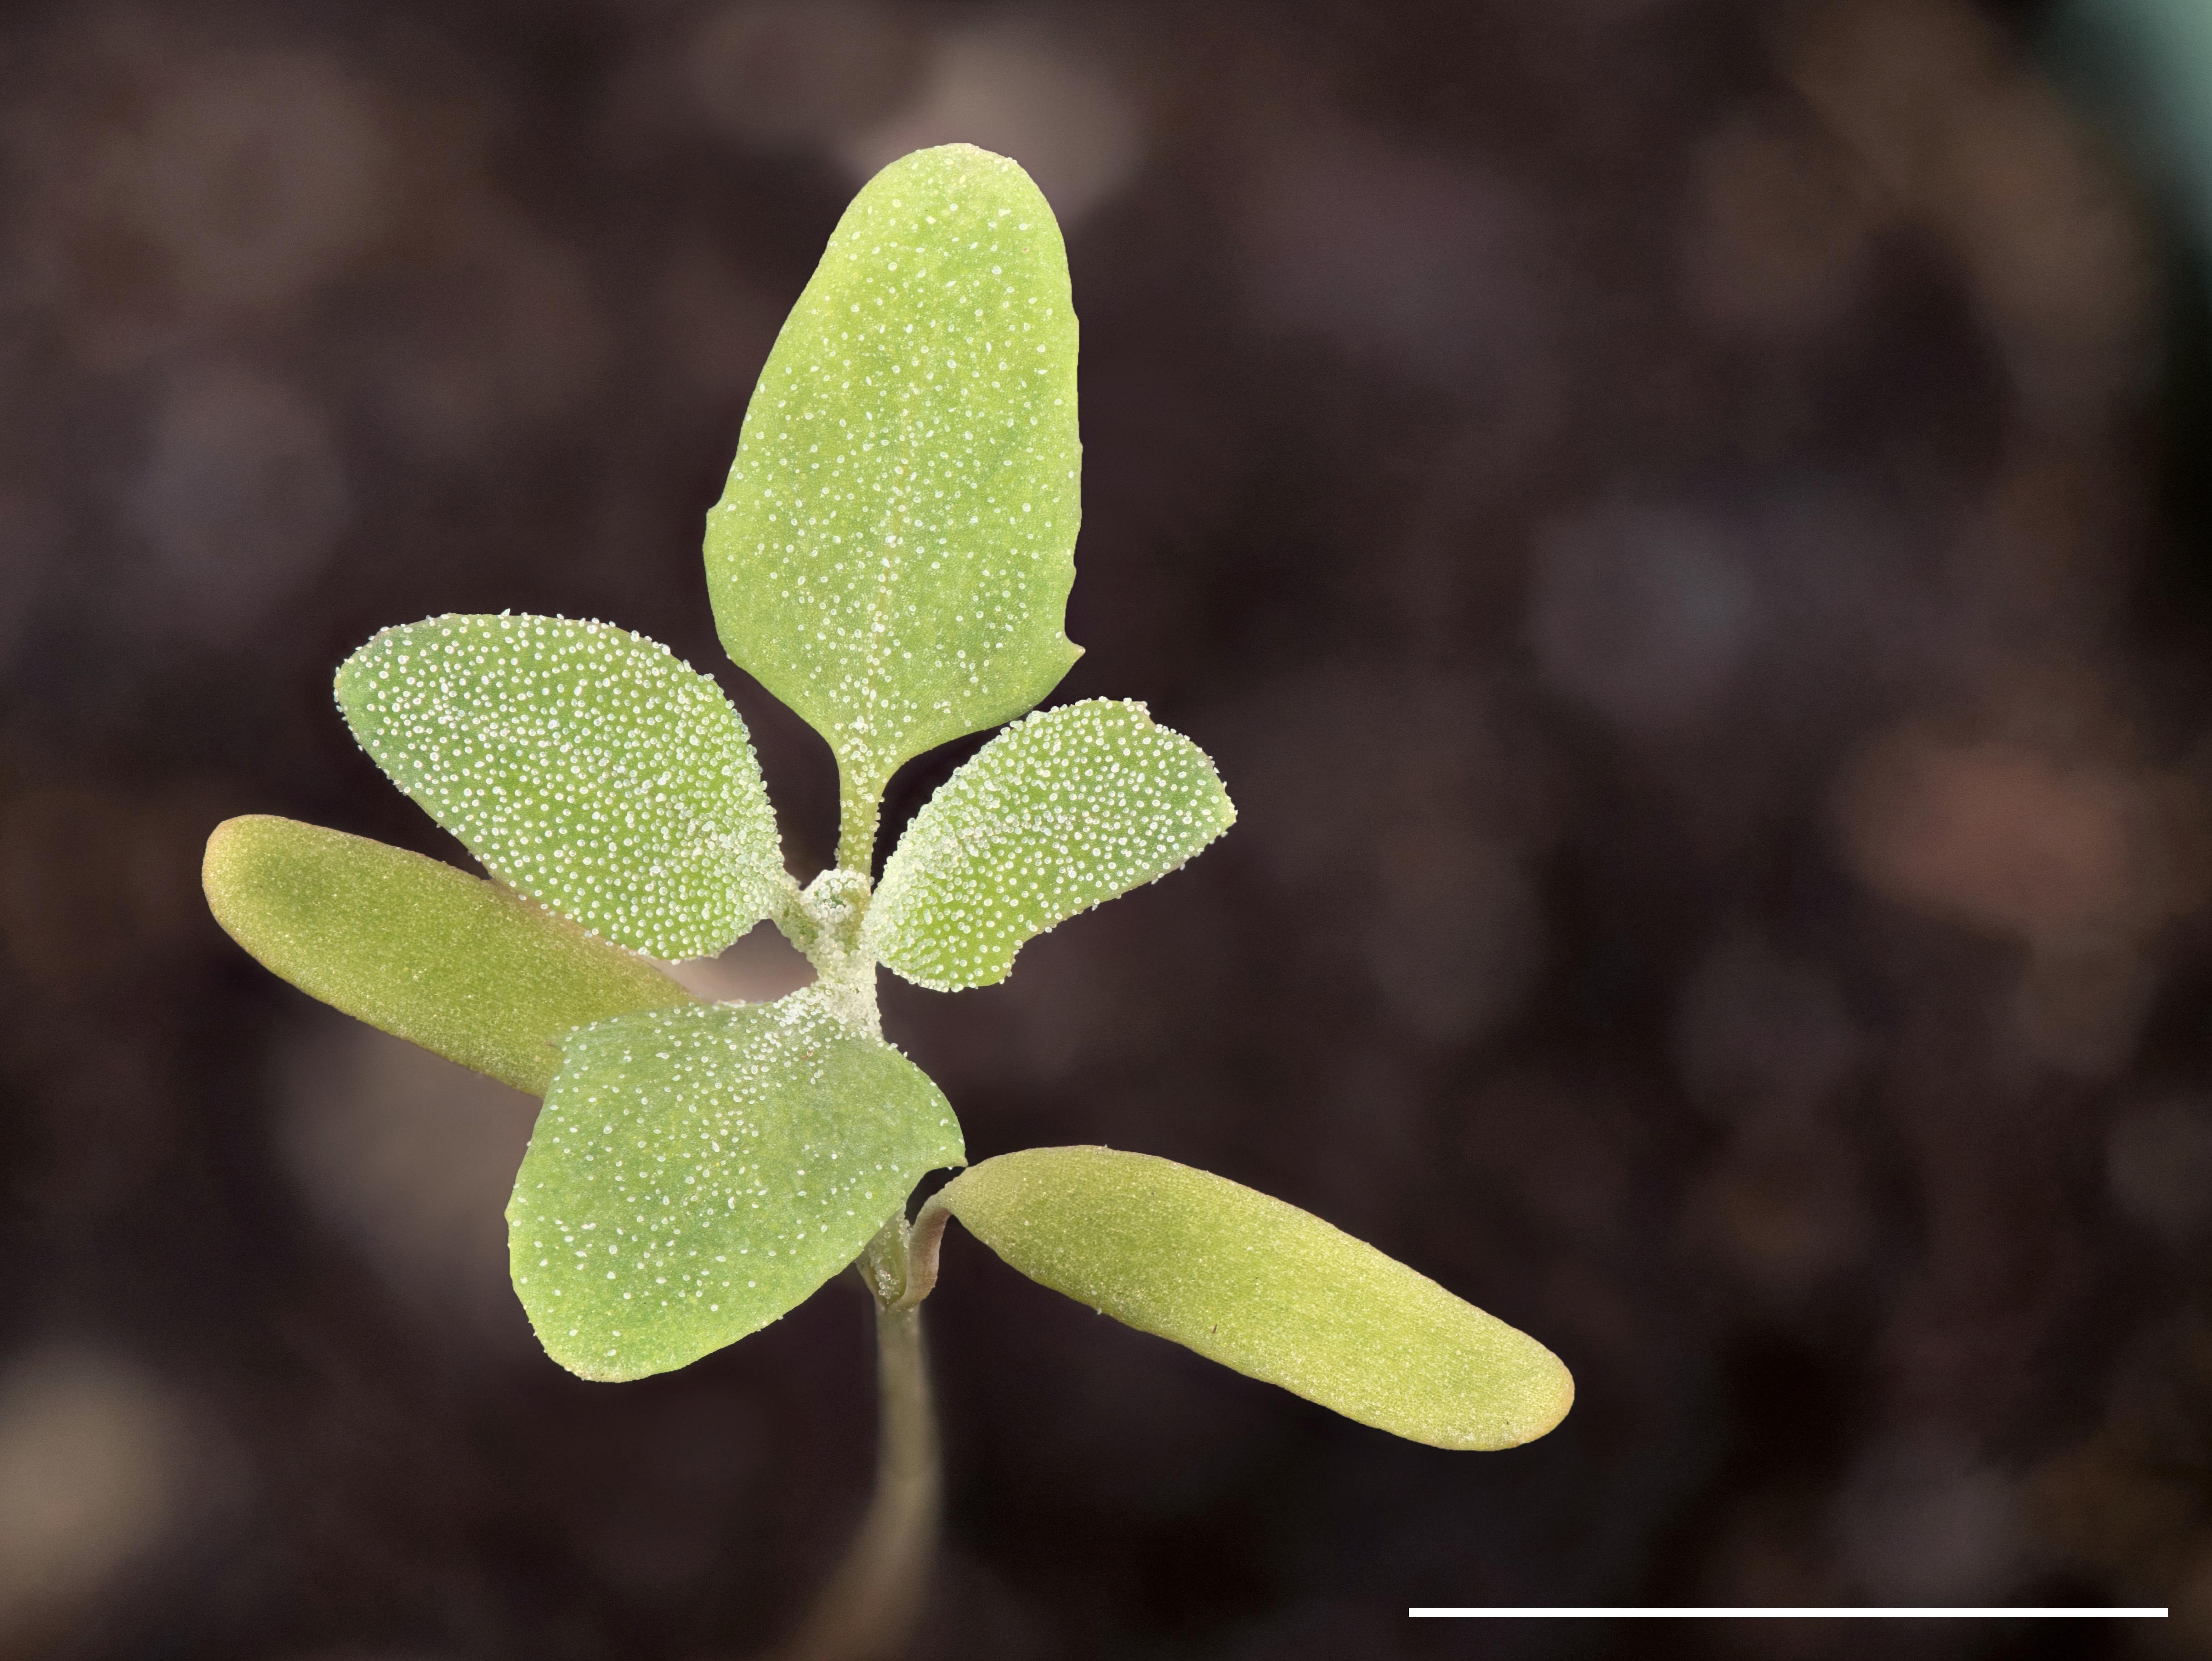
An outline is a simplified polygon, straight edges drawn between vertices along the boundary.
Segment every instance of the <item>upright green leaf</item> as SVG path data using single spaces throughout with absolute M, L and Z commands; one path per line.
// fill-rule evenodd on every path
M 927 1170 L 965 1162 L 959 1126 L 937 1086 L 894 1049 L 854 1034 L 828 1014 L 811 987 L 770 1005 L 696 1007 L 614 1019 L 572 1037 L 539 1118 L 507 1212 L 514 1281 L 540 1338 L 553 1358 L 586 1378 L 626 1379 L 680 1367 L 777 1319 L 854 1257 Z
M 915 818 L 886 866 L 866 924 L 878 959 L 913 982 L 945 991 L 1001 982 L 1024 943 L 1060 922 L 1178 867 L 1228 828 L 1236 814 L 1208 757 L 1185 737 L 1154 724 L 1139 703 L 1092 700 L 1034 715 L 1001 733 L 952 776 Z
M 1273 1383 L 1361 1422 L 1441 1448 L 1497 1449 L 1534 1439 L 1558 1424 L 1572 1402 L 1572 1378 L 1546 1348 L 1376 1250 L 1303 1211 L 1228 1180 L 1158 1158 L 1091 1147 L 1034 1149 L 988 1159 L 954 1179 L 933 1198 L 1021 1272 L 1140 1329 L 1171 1339 L 1248 1375 Z
M 644 1010 L 688 1004 L 691 995 L 647 961 L 596 938 L 544 909 L 441 862 L 369 840 L 280 818 L 253 816 L 227 820 L 209 839 L 203 879 L 213 915 L 228 934 L 275 974 L 362 1020 L 536 1095 L 546 1092 L 559 1063 L 559 1042 L 573 1028 Z
M 848 797 L 872 803 L 902 761 L 958 736 L 994 727 L 1032 707 L 1058 683 L 1079 654 L 1062 631 L 1079 514 L 1076 384 L 1077 334 L 1063 243 L 1050 209 L 1025 173 L 1008 159 L 960 143 L 911 154 L 878 173 L 851 204 L 774 347 L 749 408 L 725 496 L 707 518 L 708 587 L 721 636 L 732 658 L 823 734 L 836 753 Z
M 507 614 L 443 617 L 380 632 L 339 669 L 337 699 L 358 741 L 402 788 L 510 885 L 621 945 L 674 960 L 719 952 L 769 913 L 784 876 L 774 818 L 744 721 L 715 684 L 642 636 L 603 624 Z

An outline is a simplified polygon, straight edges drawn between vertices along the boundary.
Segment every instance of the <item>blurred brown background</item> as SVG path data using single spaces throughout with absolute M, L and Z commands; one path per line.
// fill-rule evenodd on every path
M 931 1313 L 951 1457 L 948 1559 L 919 1657 L 1820 1656 L 1865 1651 L 1867 1629 L 1413 1626 L 1409 1603 L 2170 1602 L 2165 1628 L 1885 1627 L 1882 1654 L 2212 1655 L 2212 572 L 2207 572 L 2206 116 L 2184 95 L 2191 0 L 1978 9 L 1964 0 L 1387 0 L 999 7 L 744 0 L 10 4 L 0 25 L 0 1655 L 318 1661 L 734 1661 L 785 1632 L 864 1502 L 873 1433 L 866 1300 L 844 1279 L 771 1330 L 679 1376 L 585 1385 L 539 1354 L 505 1283 L 502 1208 L 532 1104 L 310 1004 L 227 941 L 197 894 L 200 843 L 229 813 L 277 812 L 459 857 L 351 745 L 328 702 L 332 666 L 381 624 L 501 607 L 618 619 L 719 672 L 756 730 L 799 874 L 829 855 L 835 795 L 826 751 L 721 657 L 706 609 L 697 541 L 771 337 L 856 183 L 906 149 L 964 138 L 1019 158 L 1064 218 L 1083 326 L 1086 503 L 1066 696 L 1138 696 L 1213 753 L 1243 817 L 1194 867 L 1031 946 L 1007 987 L 951 998 L 890 986 L 885 1025 L 957 1102 L 974 1153 L 1094 1140 L 1199 1163 L 1315 1209 L 1543 1338 L 1574 1367 L 1580 1399 L 1559 1433 L 1508 1455 L 1449 1455 L 1394 1441 L 1090 1315 L 956 1236 Z M 727 996 L 788 987 L 796 961 L 766 933 L 699 972 Z M 896 824 L 973 745 L 921 762 L 893 788 Z

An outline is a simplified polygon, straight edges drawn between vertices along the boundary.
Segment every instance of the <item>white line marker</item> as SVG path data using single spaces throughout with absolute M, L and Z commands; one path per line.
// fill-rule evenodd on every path
M 1892 1606 L 1753 1607 L 1731 1606 L 1537 1607 L 1413 1607 L 1407 1613 L 1416 1618 L 1800 1619 L 2163 1619 L 2170 1614 L 2166 1607 L 2059 1606 Z

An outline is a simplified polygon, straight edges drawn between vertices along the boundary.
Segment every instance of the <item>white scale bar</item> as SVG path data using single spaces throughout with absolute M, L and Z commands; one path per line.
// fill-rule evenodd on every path
M 2164 1619 L 2170 1614 L 2166 1607 L 1892 1606 L 1761 1607 L 1724 1606 L 1546 1607 L 1414 1607 L 1407 1611 L 1414 1618 L 1845 1619 Z

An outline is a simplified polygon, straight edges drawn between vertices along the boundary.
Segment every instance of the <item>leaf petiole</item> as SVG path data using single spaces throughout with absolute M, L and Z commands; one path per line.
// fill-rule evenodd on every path
M 879 830 L 882 784 L 871 785 L 854 780 L 848 764 L 841 756 L 839 760 L 841 826 L 836 860 L 839 867 L 866 876 L 873 873 L 874 852 Z

